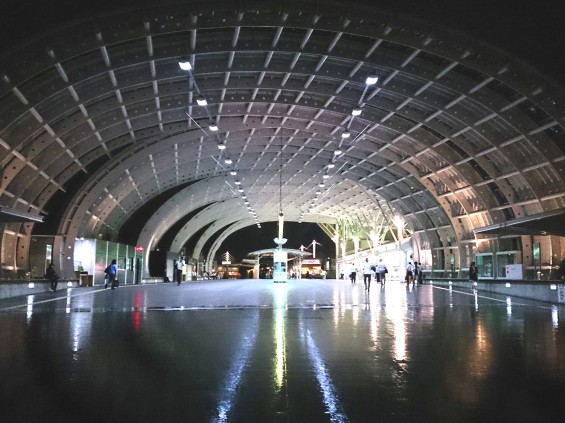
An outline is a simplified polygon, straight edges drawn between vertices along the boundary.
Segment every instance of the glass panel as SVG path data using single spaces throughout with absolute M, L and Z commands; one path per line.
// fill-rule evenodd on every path
M 476 255 L 476 262 L 478 270 L 478 277 L 489 278 L 493 277 L 493 254 L 487 254 L 483 255 Z
M 506 278 L 506 266 L 509 264 L 516 264 L 516 252 L 507 252 L 503 253 L 497 253 L 497 278 Z

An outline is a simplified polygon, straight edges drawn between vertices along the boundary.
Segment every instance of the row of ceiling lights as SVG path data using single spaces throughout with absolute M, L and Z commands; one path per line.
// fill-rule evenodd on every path
M 255 209 L 251 207 L 250 203 L 241 185 L 241 181 L 237 178 L 234 182 L 237 191 L 240 195 L 249 213 L 254 219 L 258 227 L 261 228 L 261 226 Z M 194 80 L 194 77 L 191 72 L 193 68 L 189 61 L 180 61 L 179 64 L 180 69 L 189 72 L 190 77 Z M 196 101 L 199 106 L 207 107 L 208 103 L 205 97 L 200 93 Z M 208 129 L 214 133 L 217 133 L 219 129 L 214 120 L 209 125 Z M 226 144 L 220 140 L 218 135 L 219 142 L 218 145 L 218 149 L 222 151 L 226 149 Z M 231 159 L 226 157 L 223 162 L 227 165 L 230 165 L 234 163 Z M 237 171 L 233 170 L 229 171 L 231 176 L 237 176 Z
M 350 121 L 350 125 L 354 117 L 360 116 L 362 112 L 362 103 L 368 87 L 375 85 L 378 80 L 378 76 L 370 75 L 366 77 L 365 88 L 358 103 L 358 107 L 354 108 L 351 113 L 352 117 Z M 341 145 L 344 140 L 350 138 L 351 134 L 346 130 L 341 135 L 341 141 L 338 147 L 334 152 L 334 156 L 330 164 L 328 164 L 327 169 L 332 169 L 335 165 L 334 160 L 343 153 L 341 149 Z M 254 216 L 256 223 L 259 228 L 261 227 L 254 209 L 250 206 L 246 196 L 242 194 L 242 197 L 251 215 Z M 186 61 L 179 62 L 179 67 L 183 70 L 191 72 L 192 66 L 190 62 Z M 321 191 L 317 189 L 316 195 L 308 209 L 309 213 L 314 211 L 318 197 L 321 193 Z M 208 104 L 206 98 L 200 94 L 196 101 L 199 106 L 207 106 Z M 219 129 L 215 122 L 212 121 L 208 128 L 213 132 L 217 133 Z M 330 177 L 326 169 L 322 182 L 319 185 L 320 189 L 325 187 L 324 180 Z M 225 150 L 226 146 L 225 142 L 218 142 L 218 149 Z M 238 192 L 243 193 L 244 191 L 240 187 L 241 182 L 237 179 L 235 183 L 238 187 Z M 228 165 L 232 165 L 232 160 L 226 157 L 223 162 Z M 303 211 L 299 218 L 299 223 L 301 223 L 305 213 Z M 238 174 L 233 170 L 230 172 L 233 177 Z
M 327 166 L 327 170 L 323 176 L 323 179 L 318 186 L 320 188 L 324 188 L 326 179 L 330 178 L 328 171 L 335 167 L 335 160 L 344 153 L 341 149 L 342 142 L 350 138 L 351 134 L 350 132 L 346 130 L 341 135 L 341 141 L 335 151 L 331 161 Z M 378 80 L 378 77 L 374 75 L 369 75 L 366 79 L 365 83 L 366 85 L 358 104 L 358 106 L 352 110 L 349 125 L 351 125 L 353 118 L 360 116 L 362 112 L 362 106 L 364 97 L 367 91 L 367 88 L 376 84 Z M 312 213 L 315 209 L 318 196 L 322 193 L 320 189 L 318 189 L 308 209 L 308 212 Z M 299 218 L 299 223 L 301 223 L 304 216 L 305 212 L 302 212 Z

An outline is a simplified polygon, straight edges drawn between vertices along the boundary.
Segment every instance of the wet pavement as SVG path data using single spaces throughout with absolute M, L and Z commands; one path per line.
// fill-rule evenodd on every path
M 463 288 L 442 288 L 429 285 L 411 286 L 389 282 L 384 288 L 374 282 L 368 294 L 361 283 L 338 280 L 292 280 L 280 285 L 264 280 L 186 282 L 179 286 L 172 284 L 124 286 L 117 289 L 77 288 L 31 296 L 0 300 L 0 421 L 5 422 L 147 422 L 466 422 L 489 421 L 528 422 L 565 422 L 565 307 L 478 292 Z

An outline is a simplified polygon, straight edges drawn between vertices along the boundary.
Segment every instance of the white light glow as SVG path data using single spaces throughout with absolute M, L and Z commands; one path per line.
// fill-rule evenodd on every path
M 404 225 L 404 219 L 400 216 L 396 215 L 394 218 L 394 225 L 398 228 L 402 228 Z
M 373 75 L 369 75 L 366 79 L 365 83 L 367 84 L 365 85 L 373 85 L 377 83 L 378 79 L 378 77 Z
M 192 66 L 190 62 L 186 61 L 179 61 L 179 67 L 183 70 L 188 71 L 192 69 Z

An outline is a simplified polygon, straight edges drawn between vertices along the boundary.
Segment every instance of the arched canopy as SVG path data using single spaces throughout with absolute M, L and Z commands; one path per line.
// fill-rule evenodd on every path
M 178 233 L 173 250 L 206 225 L 238 227 L 275 220 L 282 206 L 288 221 L 334 222 L 402 216 L 420 244 L 432 248 L 475 240 L 474 229 L 565 207 L 564 87 L 514 55 L 442 26 L 386 12 L 387 8 L 352 2 L 302 0 L 247 2 L 149 1 L 71 21 L 66 21 L 0 55 L 0 144 L 2 171 L 0 203 L 3 208 L 44 217 L 51 233 L 61 237 L 60 251 L 72 257 L 74 238 L 80 235 L 117 240 L 128 220 L 158 195 L 168 198 L 138 225 L 138 243 L 153 246 L 179 221 L 203 207 Z M 31 237 L 40 223 L 2 221 L 2 269 L 23 268 Z M 199 249 L 212 234 L 206 231 Z M 375 84 L 367 84 L 367 77 L 376 77 Z

